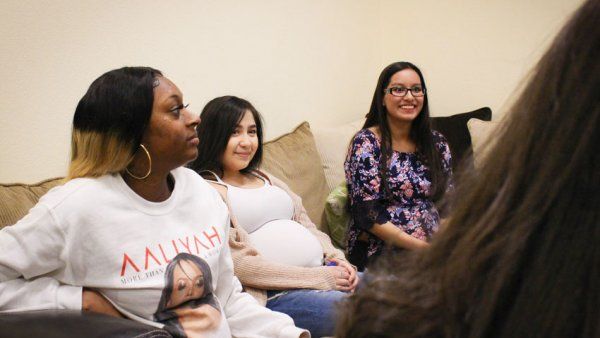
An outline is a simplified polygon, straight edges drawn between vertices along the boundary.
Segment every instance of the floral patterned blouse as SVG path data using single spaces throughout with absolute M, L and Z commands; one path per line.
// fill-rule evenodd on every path
M 379 172 L 379 163 L 381 155 L 380 141 L 370 129 L 362 129 L 353 138 L 344 165 L 346 179 L 348 186 L 351 213 L 352 215 L 348 232 L 347 253 L 351 254 L 357 242 L 358 237 L 372 227 L 374 223 L 382 224 L 389 221 L 413 237 L 423 240 L 428 240 L 433 233 L 437 231 L 440 217 L 434 203 L 429 199 L 431 183 L 429 169 L 421 160 L 418 153 L 409 153 L 393 151 L 391 156 L 388 181 L 393 197 L 391 202 L 385 200 Z M 448 187 L 450 187 L 452 171 L 450 149 L 443 135 L 436 131 L 432 131 L 433 141 L 442 157 L 442 169 L 448 177 Z M 368 240 L 367 257 L 381 253 L 385 243 L 377 237 L 367 232 Z

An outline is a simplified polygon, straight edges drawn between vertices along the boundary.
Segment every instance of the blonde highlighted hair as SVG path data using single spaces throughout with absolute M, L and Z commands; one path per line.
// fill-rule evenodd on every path
M 73 128 L 71 144 L 71 160 L 66 180 L 82 177 L 99 177 L 106 174 L 113 174 L 121 172 L 127 167 L 133 158 L 132 145 L 126 143 L 113 133 L 104 133 L 93 131 L 85 131 Z
M 124 171 L 131 161 L 149 122 L 152 111 L 156 78 L 162 76 L 161 71 L 148 67 L 124 67 L 107 72 L 94 81 L 77 105 L 74 115 L 71 148 L 71 162 L 66 180 L 82 177 L 97 177 L 108 174 L 114 174 Z

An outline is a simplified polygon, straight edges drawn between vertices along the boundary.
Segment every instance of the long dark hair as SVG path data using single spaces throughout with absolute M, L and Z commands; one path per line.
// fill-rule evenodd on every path
M 194 161 L 189 164 L 189 167 L 199 173 L 209 170 L 215 173 L 221 177 L 223 176 L 222 157 L 227 146 L 228 142 L 236 127 L 243 118 L 246 111 L 250 111 L 254 118 L 257 130 L 258 147 L 254 156 L 247 167 L 240 171 L 246 173 L 258 168 L 262 160 L 263 146 L 263 129 L 261 116 L 251 103 L 244 99 L 233 96 L 222 96 L 212 100 L 205 105 L 200 116 L 201 122 L 197 129 L 200 142 L 198 146 L 198 156 Z
M 457 201 L 448 225 L 433 240 L 430 249 L 407 256 L 375 274 L 348 304 L 338 332 L 341 337 L 600 337 L 600 141 L 600 94 L 600 24 L 600 1 L 589 0 L 584 3 L 558 35 L 550 48 L 538 63 L 520 97 L 513 106 L 502 128 L 494 135 L 497 142 L 491 146 L 478 175 L 472 174 L 467 182 L 460 183 L 457 194 L 461 199 Z
M 412 69 L 417 73 L 420 79 L 422 87 L 425 92 L 423 107 L 421 111 L 412 123 L 410 133 L 410 137 L 416 144 L 417 152 L 429 169 L 431 182 L 431 193 L 430 198 L 434 201 L 438 201 L 443 195 L 446 189 L 446 184 L 447 178 L 442 169 L 442 163 L 439 152 L 435 146 L 431 130 L 430 121 L 430 115 L 428 103 L 427 87 L 422 73 L 417 66 L 409 62 L 397 62 L 389 65 L 383 69 L 377 82 L 371 105 L 364 124 L 363 128 L 378 126 L 381 136 L 381 155 L 379 171 L 382 180 L 382 184 L 384 195 L 388 200 L 392 196 L 387 178 L 389 177 L 389 169 L 388 162 L 392 155 L 392 141 L 390 128 L 387 117 L 388 113 L 387 108 L 383 105 L 384 91 L 389 84 L 391 77 L 398 72 L 407 69 Z

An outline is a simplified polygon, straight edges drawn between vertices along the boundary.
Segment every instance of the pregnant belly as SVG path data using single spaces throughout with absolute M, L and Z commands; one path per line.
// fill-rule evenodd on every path
M 322 266 L 323 250 L 317 238 L 313 235 L 307 229 L 297 222 L 290 220 L 275 220 L 266 223 L 254 232 L 250 234 L 250 238 L 253 245 L 259 252 L 262 256 L 271 261 L 283 264 L 306 267 Z

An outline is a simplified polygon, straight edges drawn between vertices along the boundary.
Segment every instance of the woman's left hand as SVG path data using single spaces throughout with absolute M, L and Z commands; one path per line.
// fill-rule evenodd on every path
M 349 286 L 350 292 L 353 292 L 358 284 L 359 280 L 359 278 L 355 269 L 351 264 L 344 260 L 342 260 L 335 258 L 333 258 L 328 261 L 334 262 L 337 264 L 335 265 L 342 267 L 346 269 L 349 275 L 348 280 L 350 284 Z

